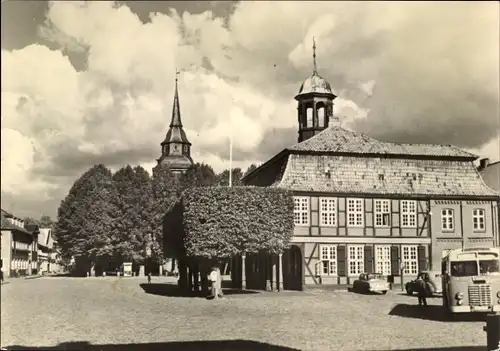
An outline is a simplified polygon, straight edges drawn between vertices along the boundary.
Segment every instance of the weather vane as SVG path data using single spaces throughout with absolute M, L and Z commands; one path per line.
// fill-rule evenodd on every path
M 176 73 L 176 78 L 175 79 L 177 83 L 178 80 L 178 76 L 180 73 L 180 71 L 176 69 L 175 75 Z
M 313 58 L 314 70 L 315 74 L 317 72 L 316 55 L 316 49 L 315 38 L 313 35 Z

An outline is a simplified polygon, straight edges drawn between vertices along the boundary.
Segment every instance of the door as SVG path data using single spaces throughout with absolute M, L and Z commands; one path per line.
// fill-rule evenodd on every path
M 285 290 L 303 290 L 303 285 L 302 276 L 303 262 L 301 249 L 297 246 L 293 245 L 290 249 L 286 250 L 283 255 L 283 281 Z

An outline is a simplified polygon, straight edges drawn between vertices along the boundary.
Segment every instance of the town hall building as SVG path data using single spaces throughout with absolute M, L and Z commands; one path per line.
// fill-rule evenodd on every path
M 298 105 L 298 143 L 286 148 L 243 178 L 243 183 L 247 185 L 287 188 L 293 191 L 295 204 L 295 225 L 291 248 L 282 255 L 284 289 L 302 289 L 304 285 L 329 284 L 351 284 L 362 273 L 381 273 L 386 276 L 393 275 L 395 284 L 415 278 L 420 270 L 440 270 L 440 263 L 444 250 L 465 247 L 490 247 L 499 245 L 497 201 L 500 195 L 485 184 L 473 163 L 479 157 L 449 145 L 425 144 L 408 144 L 385 142 L 342 127 L 332 111 L 335 97 L 330 85 L 317 71 L 314 53 L 314 69 L 312 75 L 304 81 L 296 98 Z

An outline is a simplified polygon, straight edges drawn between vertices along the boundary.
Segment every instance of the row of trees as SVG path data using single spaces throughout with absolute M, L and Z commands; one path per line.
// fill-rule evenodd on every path
M 145 169 L 139 166 L 135 167 L 126 166 L 114 173 L 101 164 L 93 167 L 86 172 L 74 183 L 65 199 L 60 204 L 54 231 L 63 259 L 68 260 L 74 256 L 85 257 L 91 265 L 103 257 L 119 262 L 131 261 L 142 264 L 149 256 L 159 263 L 163 259 L 162 219 L 167 211 L 175 205 L 183 191 L 188 188 L 203 186 L 228 186 L 229 170 L 216 175 L 211 167 L 205 164 L 195 164 L 183 175 L 174 174 L 167 166 L 158 170 L 151 177 Z M 237 168 L 233 170 L 233 185 L 241 185 L 242 170 Z M 251 165 L 247 172 L 254 169 L 256 165 Z

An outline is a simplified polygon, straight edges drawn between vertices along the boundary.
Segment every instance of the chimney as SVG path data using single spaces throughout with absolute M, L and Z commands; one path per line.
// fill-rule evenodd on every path
M 489 163 L 489 158 L 484 158 L 480 160 L 479 172 L 480 171 L 481 171 L 488 167 L 488 166 L 490 162 Z

